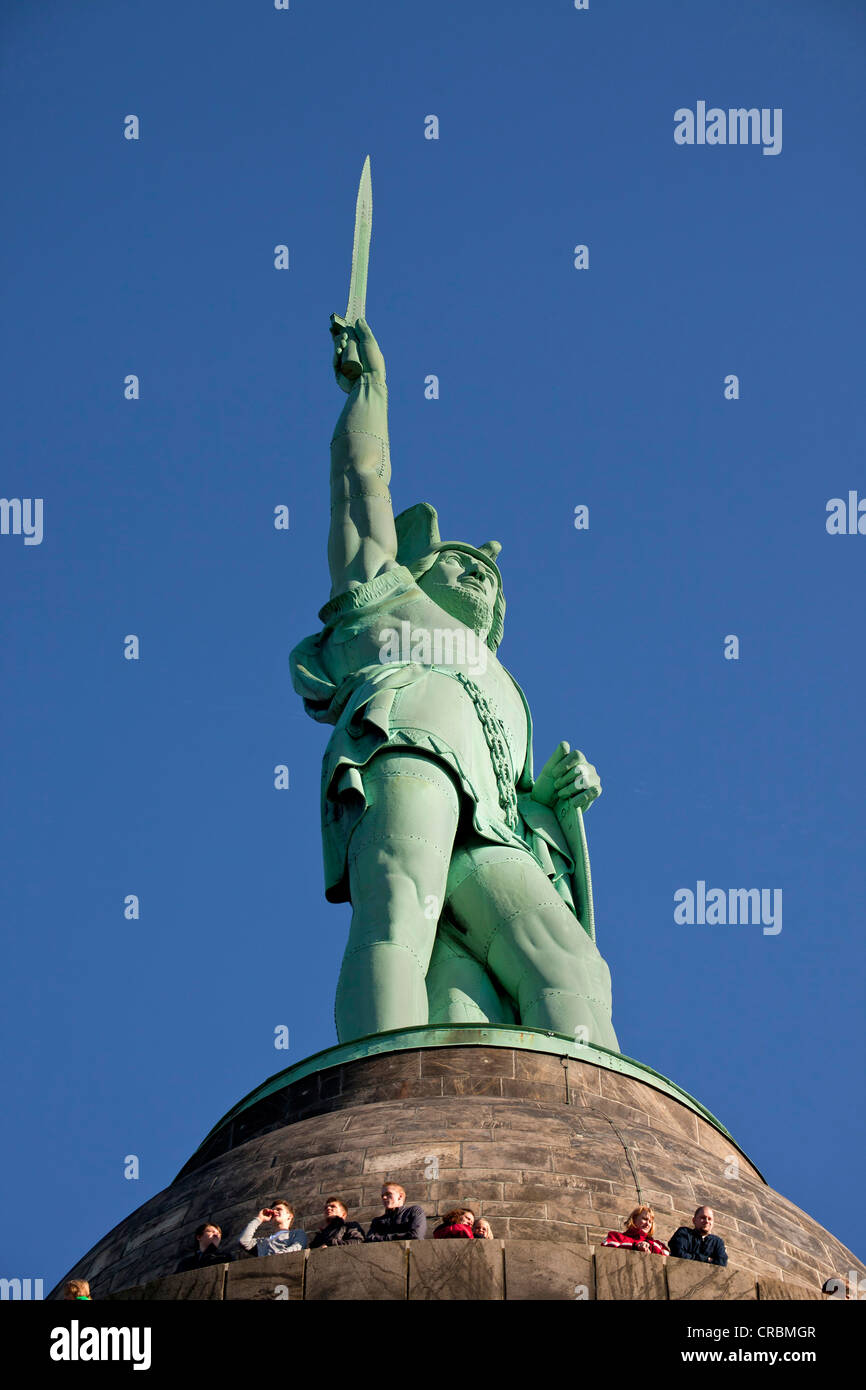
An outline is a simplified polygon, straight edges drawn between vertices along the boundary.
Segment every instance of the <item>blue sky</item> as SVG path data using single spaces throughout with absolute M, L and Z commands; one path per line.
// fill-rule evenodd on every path
M 863 536 L 828 536 L 826 501 L 866 487 L 861 341 L 864 310 L 864 9 L 852 0 L 592 2 L 584 13 L 565 0 L 406 6 L 394 0 L 270 3 L 49 3 L 3 10 L 4 320 L 1 495 L 44 499 L 43 543 L 2 534 L 3 814 L 3 1273 L 55 1280 L 111 1226 L 169 1182 L 215 1121 L 267 1075 L 335 1042 L 332 1003 L 349 911 L 323 901 L 317 791 L 326 732 L 307 719 L 289 681 L 288 654 L 327 597 L 328 438 L 343 399 L 331 378 L 328 314 L 345 309 L 355 191 L 364 155 L 371 154 L 375 205 L 368 316 L 388 361 L 395 505 L 434 502 L 446 537 L 501 541 L 508 610 L 501 657 L 525 688 L 534 712 L 536 767 L 566 737 L 598 766 L 605 793 L 587 816 L 600 946 L 614 973 L 614 1020 L 623 1050 L 677 1081 L 720 1117 L 772 1184 L 864 1256 L 859 1220 L 863 1029 Z M 697 885 L 782 889 L 783 931 L 674 923 L 674 892 Z M 674 111 L 698 104 L 783 109 L 783 147 L 675 145 Z M 275 1025 L 290 1027 L 290 1052 L 274 1052 Z M 273 530 L 273 507 L 290 507 L 289 532 Z M 140 1180 L 123 1179 L 125 1154 L 140 1156 Z M 140 376 L 140 400 L 123 399 L 127 373 Z M 740 660 L 723 659 L 725 635 L 740 637 Z M 277 763 L 290 767 L 290 790 L 273 789 Z M 123 918 L 128 893 L 140 896 L 141 920 Z M 140 661 L 123 659 L 128 633 L 140 637 Z M 574 245 L 589 246 L 589 270 L 574 270 Z M 140 140 L 123 139 L 126 115 L 140 117 Z M 286 243 L 291 268 L 274 270 L 274 246 Z M 589 530 L 574 530 L 575 505 L 590 507 Z M 739 376 L 740 399 L 723 398 L 727 374 Z M 427 115 L 439 116 L 439 140 L 423 138 Z M 439 400 L 424 399 L 429 373 L 440 377 Z M 52 1207 L 50 1247 L 39 1204 Z

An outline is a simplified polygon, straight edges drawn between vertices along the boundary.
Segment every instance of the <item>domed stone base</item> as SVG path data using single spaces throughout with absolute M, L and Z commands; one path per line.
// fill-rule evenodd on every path
M 543 1243 L 568 1246 L 559 1257 L 565 1287 L 585 1283 L 597 1297 L 756 1297 L 762 1282 L 768 1291 L 788 1284 L 793 1298 L 818 1292 L 826 1279 L 864 1273 L 864 1265 L 822 1227 L 771 1188 L 720 1123 L 682 1090 L 641 1064 L 556 1036 L 468 1024 L 461 1028 L 408 1030 L 352 1046 L 335 1048 L 272 1078 L 221 1120 L 171 1185 L 114 1228 L 66 1277 L 88 1278 L 97 1298 L 135 1287 L 138 1297 L 234 1297 L 230 1289 L 268 1276 L 260 1261 L 200 1271 L 173 1293 L 157 1293 L 152 1281 L 171 1274 L 192 1246 L 194 1228 L 208 1218 L 222 1225 L 224 1245 L 238 1253 L 237 1236 L 260 1208 L 283 1196 L 295 1206 L 295 1224 L 313 1232 L 321 1225 L 324 1200 L 338 1195 L 365 1227 L 381 1210 L 379 1190 L 384 1180 L 398 1181 L 432 1219 L 461 1203 L 490 1220 L 496 1238 L 486 1255 L 465 1241 L 470 1253 L 448 1255 L 478 1273 L 492 1260 L 490 1293 L 454 1293 L 452 1297 L 502 1298 L 505 1278 L 509 1297 L 531 1297 L 532 1269 L 544 1267 Z M 659 1261 L 647 1266 L 648 1290 L 627 1293 L 628 1256 L 598 1247 L 609 1229 L 619 1229 L 639 1201 L 654 1206 L 657 1235 L 666 1240 L 702 1204 L 710 1204 L 729 1255 L 729 1271 L 697 1267 L 708 1293 L 695 1294 L 686 1261 Z M 358 1299 L 359 1271 L 378 1249 L 398 1292 L 369 1294 L 375 1298 L 412 1296 L 410 1278 L 438 1280 L 439 1249 L 465 1244 L 439 1241 L 435 1247 L 371 1247 L 275 1258 L 294 1262 L 301 1272 L 300 1296 L 311 1298 L 325 1268 L 344 1270 L 353 1291 L 326 1295 Z

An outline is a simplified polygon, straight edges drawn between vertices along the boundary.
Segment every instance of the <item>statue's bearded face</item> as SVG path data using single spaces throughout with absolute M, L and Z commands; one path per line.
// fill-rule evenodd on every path
M 480 558 L 463 551 L 446 550 L 439 553 L 435 562 L 418 580 L 418 587 L 451 616 L 471 629 L 481 638 L 487 637 L 493 621 L 498 582 L 496 572 Z

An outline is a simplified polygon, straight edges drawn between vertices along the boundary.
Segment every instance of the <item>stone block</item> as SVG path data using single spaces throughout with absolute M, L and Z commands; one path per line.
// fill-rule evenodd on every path
M 354 1091 L 357 1086 L 365 1086 L 372 1081 L 378 1084 L 406 1079 L 417 1080 L 422 1076 L 422 1064 L 428 1054 L 423 1050 L 375 1054 L 355 1061 L 343 1067 L 343 1093 Z
M 306 1159 L 339 1152 L 347 1148 L 357 1147 L 359 1141 L 355 1140 L 352 1128 L 346 1129 L 346 1117 L 341 1115 L 339 1128 L 321 1130 L 317 1127 L 326 1117 L 313 1122 L 304 1122 L 305 1134 L 295 1133 L 303 1127 L 293 1125 L 280 1134 L 269 1136 L 268 1152 L 272 1154 L 271 1161 L 275 1168 L 291 1161 L 294 1156 Z M 262 1165 L 260 1159 L 257 1165 L 260 1169 Z
M 565 1098 L 565 1070 L 559 1057 L 550 1054 L 525 1051 L 514 1052 L 514 1067 L 513 1074 L 516 1079 L 530 1080 L 558 1087 L 558 1097 L 561 1104 Z
M 228 1266 L 224 1297 L 228 1301 L 300 1301 L 303 1297 L 304 1275 L 307 1252 L 292 1252 L 283 1254 L 236 1262 Z
M 449 1143 L 474 1142 L 489 1142 L 492 1138 L 491 1130 L 469 1120 L 459 1123 L 443 1123 L 439 1118 L 422 1123 L 407 1123 L 390 1130 L 386 1136 L 364 1136 L 366 1143 L 385 1149 L 398 1149 L 408 1144 L 424 1148 L 425 1152 L 434 1152 L 436 1147 L 445 1141 Z
M 790 1212 L 784 1216 L 773 1216 L 770 1223 L 772 1231 L 780 1241 L 792 1245 L 797 1251 L 800 1258 L 811 1256 L 822 1264 L 830 1262 L 830 1254 L 827 1244 L 821 1240 L 815 1231 L 813 1223 L 807 1217 L 802 1221 L 798 1221 L 794 1212 Z
M 674 1208 L 673 1195 L 669 1192 L 647 1187 L 641 1184 L 641 1197 L 643 1202 L 652 1206 L 656 1214 L 656 1225 L 657 1231 L 662 1225 L 669 1226 Z
M 598 1225 L 602 1219 L 602 1214 L 598 1211 L 593 1209 L 587 1204 L 562 1198 L 561 1193 L 559 1199 L 548 1201 L 546 1205 L 546 1214 L 548 1219 L 552 1221 L 589 1225 Z
M 433 1077 L 454 1074 L 469 1074 L 476 1076 L 514 1076 L 514 1053 L 511 1049 L 478 1047 L 466 1048 L 429 1048 L 421 1053 L 421 1077 Z
M 483 1206 L 483 1215 L 492 1222 L 498 1218 L 522 1217 L 528 1219 L 546 1220 L 548 1216 L 548 1209 L 545 1202 L 526 1202 L 514 1203 L 494 1201 L 484 1201 Z
M 479 1139 L 487 1135 L 497 1141 L 507 1140 L 513 1142 L 537 1142 L 541 1137 L 548 1146 L 567 1149 L 582 1135 L 581 1126 L 550 1115 L 550 1108 L 539 1104 L 539 1110 L 535 1112 L 527 1106 L 521 1114 L 505 1111 L 500 1113 L 500 1119 L 483 1127 L 475 1137 Z
M 604 1069 L 601 1073 L 601 1095 L 647 1113 L 654 1127 L 677 1133 L 695 1145 L 698 1141 L 697 1118 L 694 1112 L 663 1092 L 655 1090 L 652 1086 L 622 1074 Z
M 140 1301 L 222 1301 L 227 1265 L 214 1265 L 150 1280 L 145 1283 L 120 1290 L 107 1295 L 108 1300 Z
M 310 1184 L 316 1189 L 326 1180 L 332 1185 L 349 1178 L 358 1179 L 364 1170 L 364 1148 L 360 1147 L 355 1149 L 321 1155 L 311 1158 L 306 1157 L 289 1160 L 280 1169 L 279 1184 L 283 1187 L 296 1183 Z
M 458 1180 L 445 1182 L 440 1180 L 429 1182 L 429 1200 L 438 1202 L 440 1210 L 447 1210 L 449 1203 L 452 1207 L 464 1201 L 472 1208 L 473 1202 L 478 1203 L 482 1201 L 501 1201 L 503 1197 L 503 1182 L 477 1180 L 470 1183 Z
M 801 1300 L 824 1301 L 824 1295 L 817 1289 L 790 1283 L 786 1283 L 780 1280 L 761 1276 L 758 1280 L 758 1301 L 797 1301 Z
M 644 1132 L 647 1138 L 651 1137 L 648 1112 L 629 1103 L 612 1097 L 604 1097 L 602 1102 L 604 1117 L 609 1116 L 618 1127 L 631 1126 L 633 1130 Z
M 408 1104 L 417 1099 L 434 1099 L 443 1097 L 442 1077 L 430 1077 L 413 1080 L 395 1081 L 383 1084 L 378 1082 L 362 1087 L 354 1087 L 350 1094 L 344 1093 L 334 1101 L 320 1102 L 323 1106 L 343 1108 L 392 1103 L 396 1099 L 402 1099 Z
M 777 1251 L 771 1247 L 770 1257 L 775 1261 L 785 1278 L 795 1282 L 809 1286 L 814 1284 L 819 1287 L 828 1275 L 822 1271 L 830 1268 L 825 1261 L 820 1267 L 815 1263 L 811 1261 L 808 1254 L 804 1252 L 803 1259 L 798 1259 L 785 1254 L 783 1250 Z
M 566 1187 L 553 1184 L 550 1180 L 555 1175 L 544 1173 L 539 1175 L 540 1181 L 532 1180 L 522 1183 L 514 1181 L 503 1185 L 502 1200 L 511 1203 L 543 1203 L 554 1202 L 559 1203 L 573 1201 L 587 1207 L 590 1205 L 590 1194 L 584 1187 Z
M 633 1175 L 621 1146 L 609 1129 L 610 1139 L 576 1138 L 572 1148 L 550 1150 L 553 1172 L 596 1176 L 628 1186 L 634 1191 Z
M 81 1262 L 74 1271 L 69 1274 L 66 1278 L 86 1278 L 92 1283 L 107 1268 L 117 1263 L 120 1259 L 124 1243 L 123 1239 L 117 1240 L 109 1237 Z
M 756 1276 L 740 1269 L 707 1265 L 699 1262 L 672 1257 L 665 1261 L 669 1299 L 673 1301 L 690 1300 L 749 1301 L 757 1299 Z
M 736 1259 L 737 1266 L 748 1270 L 759 1277 L 783 1280 L 783 1275 L 778 1265 L 773 1264 L 769 1260 L 763 1259 L 754 1254 L 749 1255 L 739 1254 Z
M 391 1176 L 417 1174 L 418 1182 L 422 1180 L 429 1159 L 436 1158 L 440 1169 L 460 1166 L 460 1145 L 458 1141 L 446 1143 L 437 1143 L 429 1146 L 422 1144 L 394 1149 L 382 1149 L 368 1148 L 361 1170 L 365 1176 L 373 1173 L 382 1174 L 385 1181 Z
M 488 1165 L 475 1165 L 464 1167 L 440 1169 L 439 1180 L 448 1183 L 458 1183 L 461 1187 L 470 1186 L 479 1181 L 501 1183 L 519 1181 L 520 1171 L 513 1168 L 499 1168 L 492 1163 Z M 495 1154 L 495 1150 L 491 1150 L 491 1155 Z
M 506 1219 L 502 1233 L 507 1241 L 543 1241 L 559 1243 L 565 1242 L 587 1245 L 592 1242 L 587 1226 L 581 1224 L 558 1222 L 547 1220 L 534 1220 L 515 1217 Z M 497 1230 L 502 1223 L 497 1222 Z
M 597 1248 L 595 1253 L 596 1297 L 599 1301 L 618 1300 L 642 1300 L 665 1301 L 667 1297 L 665 1274 L 665 1257 L 649 1253 L 611 1248 Z
M 601 1083 L 602 1069 L 594 1065 L 569 1058 L 568 1063 L 568 1069 L 569 1087 L 577 1089 L 592 1097 L 598 1097 L 601 1093 Z
M 463 1164 L 468 1167 L 492 1164 L 499 1168 L 509 1167 L 513 1169 L 551 1169 L 551 1153 L 550 1148 L 506 1141 L 497 1141 L 492 1151 L 485 1145 L 476 1143 L 463 1143 Z
M 116 1263 L 97 1277 L 92 1289 L 92 1297 L 100 1299 L 139 1284 L 144 1284 L 150 1277 L 155 1277 L 160 1273 L 171 1273 L 171 1266 L 160 1271 L 152 1268 L 144 1268 L 139 1260 L 134 1257 Z M 86 1270 L 77 1277 L 87 1277 Z
M 592 1252 L 588 1246 L 564 1242 L 555 1244 L 546 1241 L 510 1241 L 505 1244 L 505 1295 L 507 1300 L 537 1301 L 571 1301 L 595 1298 L 595 1286 Z
M 443 1096 L 491 1096 L 498 1097 L 502 1095 L 504 1085 L 513 1083 L 496 1076 L 484 1076 L 456 1074 L 442 1077 Z
M 723 1187 L 705 1183 L 699 1187 L 695 1183 L 695 1192 L 700 1194 L 698 1200 L 712 1208 L 715 1215 L 714 1230 L 722 1231 L 727 1217 L 741 1219 L 754 1225 L 762 1225 L 760 1213 L 761 1193 L 744 1193 L 742 1184 L 732 1181 Z M 766 1233 L 767 1227 L 765 1223 L 764 1228 Z M 779 1243 L 781 1249 L 781 1237 Z
M 549 1104 L 564 1100 L 563 1088 L 551 1084 L 529 1079 L 506 1079 L 501 1080 L 501 1092 L 504 1098 L 520 1099 L 543 1102 Z
M 756 1181 L 761 1182 L 760 1176 L 757 1171 L 733 1141 L 720 1133 L 711 1125 L 698 1116 L 697 1120 L 699 1145 L 706 1155 L 713 1155 L 718 1158 L 721 1172 L 725 1171 L 724 1166 L 732 1156 L 737 1158 L 741 1173 L 747 1174 Z
M 408 1263 L 408 1247 L 414 1243 L 401 1241 L 347 1246 L 310 1251 L 307 1263 L 305 1297 L 307 1301 L 353 1300 L 374 1301 L 405 1301 L 407 1297 Z
M 231 1189 L 227 1190 L 220 1178 L 215 1179 L 211 1188 L 199 1199 L 198 1206 L 207 1208 L 204 1220 L 208 1217 L 218 1222 L 224 1230 L 226 1236 L 223 1207 L 230 1204 L 234 1207 L 245 1202 L 250 1206 L 250 1219 L 263 1206 L 279 1196 L 281 1172 L 279 1166 L 262 1169 L 262 1165 L 250 1164 L 240 1171 L 234 1170 L 231 1174 Z
M 187 1301 L 218 1301 L 223 1299 L 227 1271 L 231 1267 L 228 1263 L 175 1274 L 154 1281 L 145 1285 L 145 1299 Z
M 182 1226 L 190 1207 L 188 1200 L 161 1213 L 157 1212 L 156 1219 L 133 1226 L 129 1234 L 124 1250 L 125 1255 L 130 1255 L 140 1246 L 156 1238 L 164 1239 L 171 1233 L 177 1233 Z
M 480 1241 L 451 1239 L 409 1242 L 409 1301 L 497 1301 L 504 1297 L 502 1240 Z

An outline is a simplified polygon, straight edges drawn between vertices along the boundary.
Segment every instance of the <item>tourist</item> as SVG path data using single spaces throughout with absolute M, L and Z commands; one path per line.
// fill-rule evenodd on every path
M 178 1264 L 175 1272 L 184 1272 L 205 1266 L 230 1262 L 234 1260 L 234 1255 L 225 1250 L 219 1250 L 222 1233 L 221 1227 L 213 1222 L 204 1222 L 195 1229 L 193 1253 L 182 1258 Z
M 240 1245 L 250 1252 L 255 1245 L 258 1256 L 266 1256 L 307 1249 L 307 1237 L 305 1231 L 299 1229 L 290 1230 L 295 1213 L 287 1201 L 279 1200 L 273 1204 L 272 1208 L 264 1208 L 246 1226 L 240 1237 Z M 257 1238 L 254 1233 L 262 1223 L 272 1221 L 277 1229 L 272 1234 Z
M 670 1239 L 670 1254 L 675 1257 L 723 1266 L 727 1266 L 728 1258 L 723 1240 L 717 1235 L 713 1234 L 714 1214 L 709 1206 L 699 1206 L 693 1215 L 693 1228 L 679 1227 Z
M 92 1301 L 89 1282 L 85 1280 L 75 1279 L 71 1279 L 66 1282 L 64 1292 L 64 1301 Z
M 671 1254 L 666 1244 L 654 1238 L 654 1211 L 649 1205 L 641 1205 L 634 1208 L 629 1217 L 622 1232 L 609 1231 L 602 1245 L 636 1250 L 645 1253 L 654 1253 L 666 1256 Z
M 326 1202 L 324 1209 L 325 1224 L 313 1237 L 309 1244 L 310 1249 L 344 1245 L 357 1242 L 364 1242 L 365 1236 L 363 1229 L 358 1223 L 348 1221 L 348 1209 L 341 1199 L 333 1197 Z
M 434 1239 L 451 1238 L 459 1238 L 474 1239 L 474 1214 L 471 1210 L 463 1208 L 455 1208 L 442 1217 L 441 1223 L 433 1233 Z
M 427 1222 L 426 1215 L 420 1205 L 405 1207 L 406 1191 L 398 1184 L 388 1183 L 382 1187 L 381 1198 L 385 1212 L 371 1222 L 366 1238 L 368 1242 L 420 1239 L 426 1238 Z

